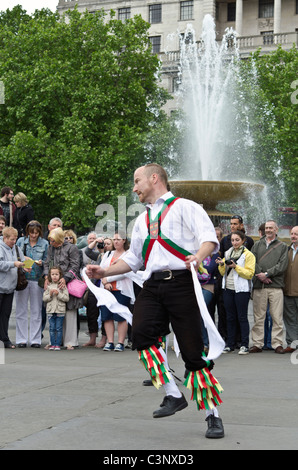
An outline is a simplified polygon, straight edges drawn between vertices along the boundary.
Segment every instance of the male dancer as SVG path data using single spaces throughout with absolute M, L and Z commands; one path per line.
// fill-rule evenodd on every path
M 192 390 L 192 399 L 196 401 L 198 409 L 206 409 L 208 428 L 205 436 L 209 438 L 224 438 L 224 428 L 216 408 L 221 402 L 219 395 L 223 389 L 210 371 L 214 363 L 203 358 L 204 345 L 202 340 L 200 312 L 195 294 L 190 267 L 194 261 L 198 267 L 208 255 L 218 251 L 219 245 L 213 225 L 208 216 L 201 206 L 189 200 L 174 197 L 168 190 L 167 174 L 161 166 L 153 163 L 139 168 L 135 171 L 133 191 L 138 195 L 140 202 L 147 202 L 147 212 L 142 213 L 137 219 L 133 230 L 130 248 L 120 261 L 106 269 L 93 265 L 87 266 L 87 275 L 92 278 L 99 278 L 116 274 L 123 274 L 132 270 L 136 272 L 145 263 L 143 288 L 138 296 L 134 307 L 132 331 L 133 348 L 138 350 L 140 359 L 151 376 L 154 385 L 158 388 L 163 385 L 166 395 L 159 409 L 153 412 L 153 418 L 169 416 L 187 407 L 188 403 L 178 388 L 169 370 L 166 354 L 160 344 L 161 330 L 165 336 L 170 331 L 168 326 L 170 322 L 176 336 L 182 358 L 189 373 L 184 385 Z M 167 331 L 163 331 L 166 322 Z

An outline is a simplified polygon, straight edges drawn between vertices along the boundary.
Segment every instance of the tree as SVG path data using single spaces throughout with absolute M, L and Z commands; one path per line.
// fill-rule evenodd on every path
M 19 6 L 0 14 L 0 79 L 5 83 L 5 104 L 0 106 L 0 184 L 7 184 L 27 195 L 41 221 L 46 223 L 53 216 L 60 215 L 65 224 L 83 228 L 93 225 L 96 206 L 103 202 L 115 203 L 117 196 L 131 191 L 133 169 L 146 160 L 146 147 L 149 130 L 159 118 L 161 125 L 167 122 L 165 115 L 159 110 L 169 96 L 158 85 L 159 62 L 157 56 L 152 54 L 147 32 L 149 25 L 139 16 L 124 22 L 114 19 L 113 13 L 108 20 L 103 12 L 81 14 L 75 9 L 62 17 L 45 9 L 35 12 L 31 17 Z
M 298 101 L 295 97 L 295 88 L 298 88 L 297 78 L 298 60 L 298 51 L 295 44 L 290 51 L 286 51 L 280 46 L 273 52 L 267 55 L 261 55 L 260 50 L 253 54 L 251 60 L 250 64 L 256 67 L 258 77 L 258 81 L 264 98 L 268 103 L 274 118 L 271 132 L 269 136 L 276 144 L 275 154 L 271 155 L 272 160 L 269 164 L 271 167 L 271 173 L 275 169 L 275 178 L 283 181 L 285 193 L 284 200 L 284 205 L 293 205 L 298 209 L 297 187 L 298 185 L 298 137 L 297 133 Z M 263 137 L 268 140 L 268 134 Z M 263 167 L 268 169 L 268 160 L 267 165 Z

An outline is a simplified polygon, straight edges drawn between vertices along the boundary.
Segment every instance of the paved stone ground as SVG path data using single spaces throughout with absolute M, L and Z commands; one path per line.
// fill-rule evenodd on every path
M 142 387 L 142 380 L 147 378 L 146 371 L 139 363 L 136 352 L 126 349 L 124 353 L 106 352 L 92 348 L 82 348 L 72 351 L 48 351 L 44 349 L 28 349 L 4 350 L 5 363 L 0 366 L 0 450 L 102 450 L 105 455 L 108 451 L 121 453 L 145 450 L 157 453 L 163 450 L 176 454 L 184 452 L 193 453 L 197 450 L 241 450 L 264 449 L 269 450 L 298 449 L 298 396 L 298 367 L 289 355 L 278 355 L 271 351 L 243 356 L 233 353 L 221 356 L 217 361 L 213 372 L 225 390 L 222 396 L 223 402 L 219 410 L 224 423 L 226 436 L 219 440 L 209 440 L 204 437 L 206 426 L 204 412 L 198 412 L 194 403 L 190 402 L 188 408 L 168 418 L 152 419 L 152 413 L 163 400 L 163 392 L 152 387 Z M 184 370 L 182 361 L 170 349 L 169 362 L 178 377 L 183 378 Z M 86 340 L 86 322 L 81 322 L 79 341 L 81 346 Z M 15 340 L 14 314 L 12 314 L 10 333 L 11 340 Z M 189 400 L 190 392 L 181 384 L 180 388 Z M 43 346 L 47 344 L 49 336 L 46 328 Z

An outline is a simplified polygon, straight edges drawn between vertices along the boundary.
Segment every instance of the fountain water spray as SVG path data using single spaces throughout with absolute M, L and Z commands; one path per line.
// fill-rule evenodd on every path
M 186 32 L 180 42 L 179 88 L 177 94 L 177 99 L 187 118 L 187 147 L 189 155 L 189 161 L 184 167 L 181 177 L 188 177 L 195 174 L 198 179 L 205 180 L 236 180 L 244 176 L 241 167 L 241 159 L 245 158 L 247 153 L 251 153 L 253 139 L 249 131 L 249 120 L 245 114 L 247 103 L 241 101 L 245 95 L 241 93 L 241 77 L 239 71 L 239 59 L 235 39 L 236 35 L 231 29 L 227 30 L 220 45 L 216 40 L 215 25 L 213 18 L 207 14 L 203 21 L 203 27 L 201 39 L 197 42 L 194 30 L 191 25 L 187 25 Z
M 261 196 L 264 186 L 255 181 L 254 148 L 254 137 L 251 131 L 251 103 L 247 102 L 248 88 L 253 88 L 254 83 L 247 83 L 240 73 L 240 61 L 236 45 L 236 33 L 228 28 L 220 45 L 216 40 L 215 24 L 213 19 L 209 14 L 204 17 L 201 39 L 197 41 L 193 27 L 189 24 L 180 42 L 180 61 L 178 79 L 177 101 L 185 113 L 180 127 L 184 127 L 187 136 L 185 145 L 187 158 L 182 162 L 179 177 L 180 181 L 172 181 L 171 186 L 175 193 L 202 203 L 209 215 L 223 214 L 216 209 L 218 202 L 252 200 L 251 195 L 259 197 L 259 204 L 264 210 L 263 222 L 267 216 L 266 205 Z

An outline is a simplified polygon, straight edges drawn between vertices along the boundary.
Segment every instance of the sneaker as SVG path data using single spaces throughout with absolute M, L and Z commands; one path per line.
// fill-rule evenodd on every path
M 60 346 L 55 346 L 55 350 L 59 350 L 60 351 L 61 350 Z
M 104 347 L 103 350 L 104 351 L 113 351 L 114 349 L 114 343 L 111 343 L 107 342 Z
M 114 351 L 116 351 L 123 352 L 124 350 L 124 345 L 120 343 L 118 343 L 115 348 Z
M 223 351 L 224 354 L 227 353 L 233 352 L 235 350 L 230 348 L 230 347 L 225 347 Z
M 244 355 L 249 354 L 249 349 L 247 347 L 243 346 L 242 345 L 238 353 L 240 355 Z

